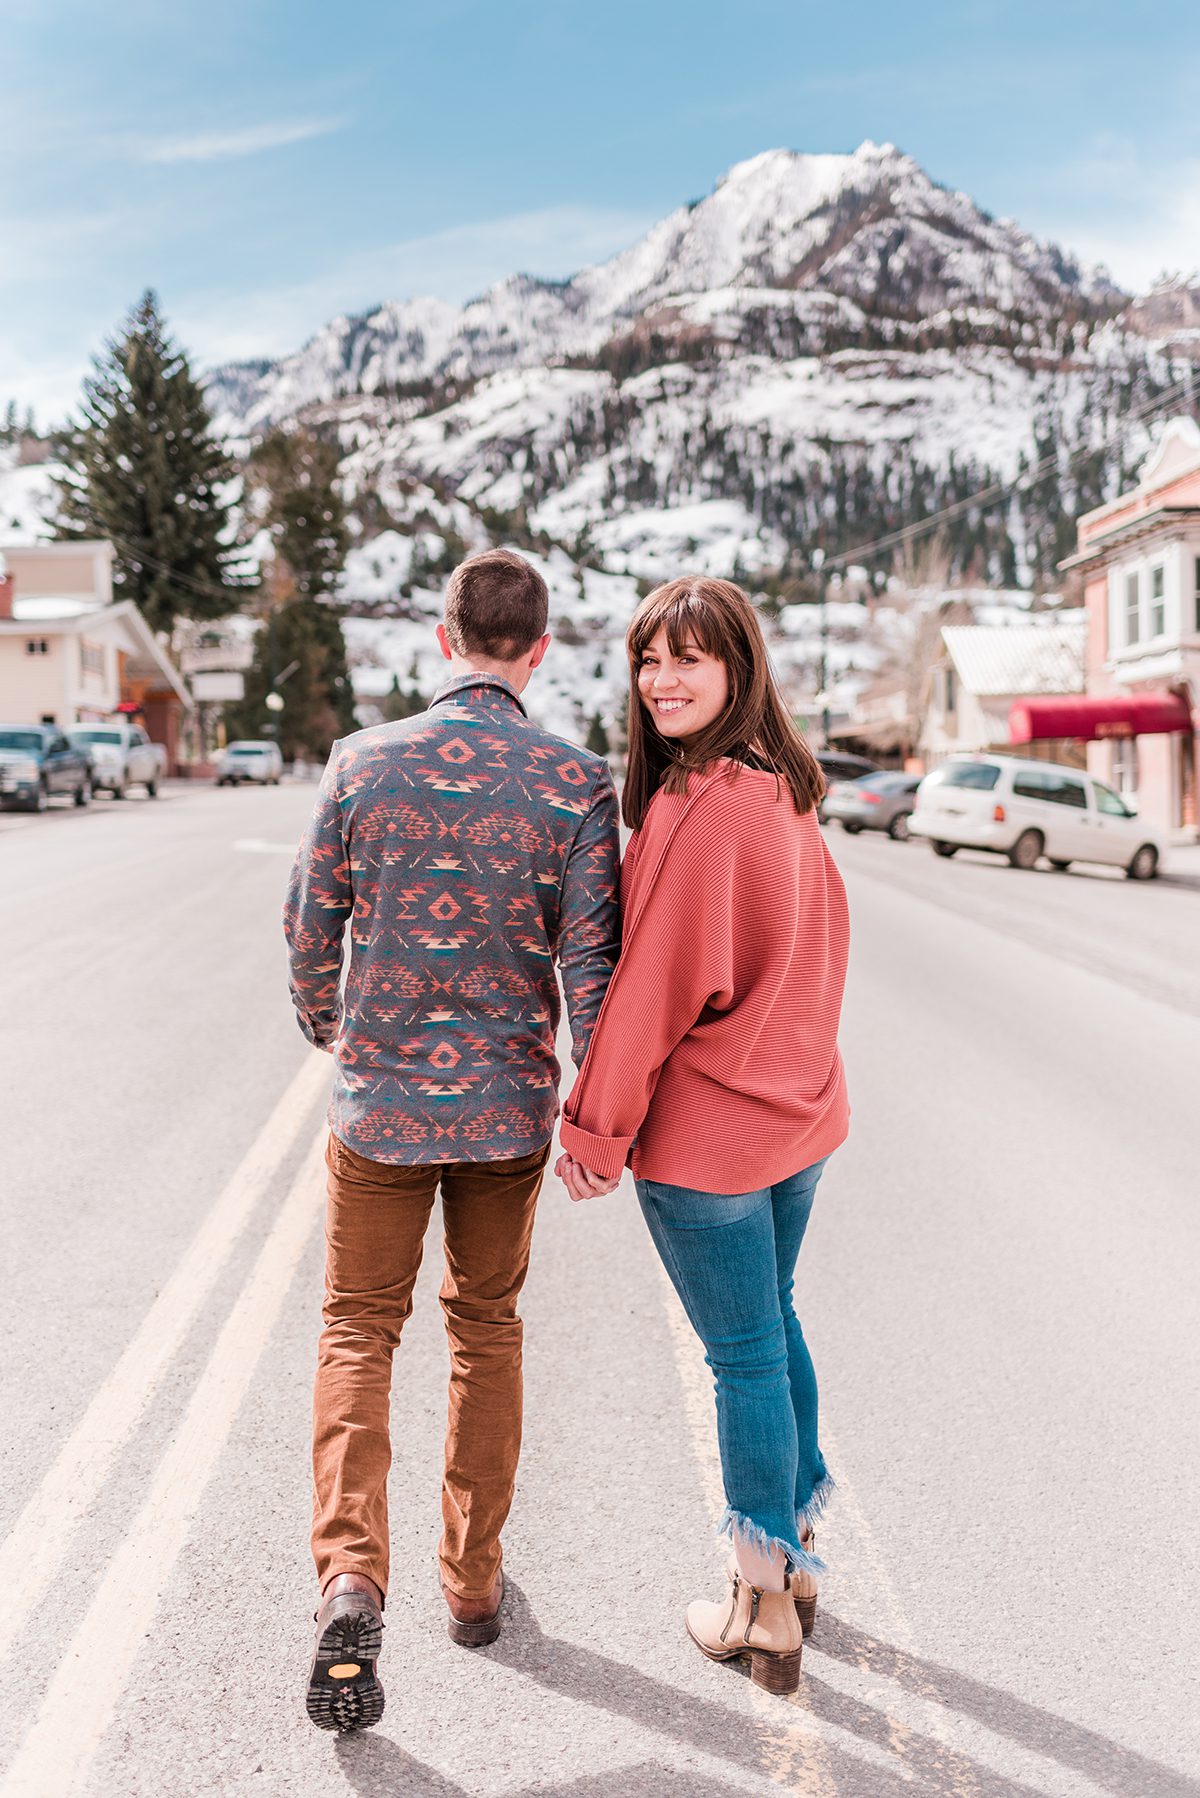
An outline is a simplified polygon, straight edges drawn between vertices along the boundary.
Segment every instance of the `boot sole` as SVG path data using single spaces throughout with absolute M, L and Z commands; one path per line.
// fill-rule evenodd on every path
M 773 1694 L 788 1695 L 798 1690 L 802 1663 L 802 1646 L 793 1652 L 777 1653 L 741 1645 L 730 1650 L 714 1651 L 701 1642 L 688 1626 L 687 1634 L 703 1655 L 711 1661 L 722 1664 L 747 1655 L 751 1659 L 750 1676 L 752 1683 Z
M 306 1711 L 313 1724 L 319 1728 L 346 1732 L 372 1727 L 380 1721 L 384 1708 L 384 1691 L 374 1668 L 382 1647 L 382 1624 L 372 1607 L 336 1614 L 325 1626 L 316 1644 L 306 1697 Z

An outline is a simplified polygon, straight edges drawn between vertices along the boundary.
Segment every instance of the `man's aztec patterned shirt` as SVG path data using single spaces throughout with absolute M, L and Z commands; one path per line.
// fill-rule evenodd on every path
M 335 743 L 292 872 L 284 913 L 293 999 L 304 1035 L 336 1058 L 330 1125 L 341 1141 L 372 1160 L 402 1164 L 503 1159 L 528 1152 L 551 1139 L 560 1072 L 554 1049 L 560 1008 L 556 961 L 566 998 L 576 1066 L 581 1063 L 619 952 L 619 848 L 616 795 L 607 762 L 550 734 L 529 719 L 515 690 L 496 675 L 470 674 L 453 678 L 420 716 L 365 730 Z M 340 993 L 346 925 L 351 952 L 343 997 Z

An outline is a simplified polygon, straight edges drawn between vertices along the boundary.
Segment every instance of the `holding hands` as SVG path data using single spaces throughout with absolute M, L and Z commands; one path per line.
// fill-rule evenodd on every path
M 619 1184 L 619 1179 L 608 1179 L 592 1172 L 564 1151 L 555 1164 L 555 1173 L 566 1187 L 572 1200 L 576 1202 L 612 1192 Z

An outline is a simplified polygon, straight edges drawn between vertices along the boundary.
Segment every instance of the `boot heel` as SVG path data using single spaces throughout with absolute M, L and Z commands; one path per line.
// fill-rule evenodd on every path
M 751 1682 L 772 1694 L 790 1694 L 798 1690 L 801 1670 L 802 1648 L 790 1653 L 776 1654 L 751 1650 Z
M 803 1636 L 807 1638 L 812 1634 L 815 1624 L 817 1605 L 817 1594 L 809 1596 L 800 1596 L 795 1598 L 795 1606 L 798 1618 L 800 1622 Z

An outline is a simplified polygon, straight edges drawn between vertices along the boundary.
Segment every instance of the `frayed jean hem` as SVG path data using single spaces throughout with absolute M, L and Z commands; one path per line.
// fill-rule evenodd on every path
M 814 1575 L 826 1572 L 825 1563 L 814 1553 L 801 1547 L 798 1541 L 792 1541 L 780 1536 L 772 1536 L 746 1516 L 728 1506 L 717 1525 L 716 1534 L 730 1540 L 736 1546 L 741 1541 L 765 1556 L 770 1556 L 776 1549 L 785 1557 L 787 1573 L 791 1573 L 801 1568 Z

